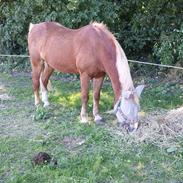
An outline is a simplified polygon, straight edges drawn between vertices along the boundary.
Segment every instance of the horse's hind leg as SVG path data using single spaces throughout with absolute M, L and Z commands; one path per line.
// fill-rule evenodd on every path
M 54 69 L 49 66 L 45 61 L 44 64 L 44 68 L 41 74 L 40 81 L 41 90 L 42 98 L 42 102 L 44 103 L 44 107 L 48 106 L 49 104 L 47 91 L 47 87 L 48 85 L 49 79 L 54 70 Z
M 40 85 L 39 80 L 41 72 L 42 66 L 40 59 L 38 58 L 35 59 L 31 58 L 32 74 L 32 81 L 34 93 L 35 99 L 35 105 L 38 105 L 40 102 L 39 91 L 39 87 Z
M 96 78 L 93 79 L 93 111 L 94 121 L 97 122 L 98 122 L 102 121 L 102 118 L 99 114 L 99 108 L 100 92 L 101 88 L 103 83 L 104 77 L 103 75 L 102 77 Z
M 88 122 L 87 109 L 87 105 L 89 97 L 88 95 L 89 93 L 89 84 L 90 78 L 87 74 L 83 73 L 80 75 L 81 89 L 81 96 L 82 106 L 80 115 L 81 119 L 81 123 L 86 123 Z

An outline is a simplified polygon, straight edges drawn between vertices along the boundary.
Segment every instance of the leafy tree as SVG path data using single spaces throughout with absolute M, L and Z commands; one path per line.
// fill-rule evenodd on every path
M 127 54 L 128 58 L 146 60 L 154 62 L 168 63 L 170 64 L 182 61 L 183 59 L 183 28 L 182 17 L 183 13 L 182 0 L 148 0 L 150 1 L 142 0 L 91 0 L 64 0 L 60 1 L 52 0 L 19 0 L 15 1 L 11 0 L 7 1 L 0 1 L 0 35 L 1 39 L 0 46 L 0 53 L 13 54 L 22 54 L 27 53 L 27 35 L 29 24 L 30 22 L 35 23 L 46 21 L 56 21 L 70 28 L 78 28 L 87 24 L 92 21 L 104 22 L 115 35 L 118 39 Z M 23 60 L 17 63 L 17 58 L 10 62 L 15 65 L 26 65 L 27 61 Z M 0 57 L 0 63 L 4 62 Z

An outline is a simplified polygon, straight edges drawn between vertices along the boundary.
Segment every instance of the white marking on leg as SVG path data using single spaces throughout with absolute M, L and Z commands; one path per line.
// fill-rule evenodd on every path
M 49 105 L 48 98 L 47 91 L 42 91 L 42 100 L 44 104 L 44 108 L 45 107 Z
M 80 117 L 81 119 L 81 123 L 87 123 L 88 121 L 88 116 L 84 107 L 82 105 Z
M 93 111 L 94 121 L 96 122 L 97 121 L 101 121 L 102 119 L 101 115 L 100 117 L 98 110 L 99 112 L 97 105 L 97 103 L 93 97 Z
M 49 104 L 47 91 L 42 82 L 41 77 L 40 78 L 40 86 L 42 98 L 42 102 L 44 103 L 44 107 L 48 106 Z

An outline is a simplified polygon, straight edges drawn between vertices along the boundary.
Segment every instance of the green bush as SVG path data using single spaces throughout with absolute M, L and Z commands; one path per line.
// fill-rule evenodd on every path
M 174 64 L 178 62 L 179 61 L 183 61 L 183 23 L 182 26 L 181 30 L 176 30 L 176 29 L 170 34 L 162 33 L 160 37 L 160 41 L 159 44 L 154 45 L 154 54 L 158 56 L 159 56 L 160 60 L 161 63 L 168 64 Z
M 37 0 L 33 1 L 29 0 L 20 0 L 14 1 L 8 0 L 10 1 L 0 1 L 0 35 L 1 39 L 0 44 L 0 53 L 7 54 L 28 54 L 27 45 L 27 35 L 29 24 L 30 22 L 35 23 L 46 21 L 56 21 L 70 28 L 78 28 L 87 24 L 91 21 L 95 21 L 104 22 L 115 35 L 118 39 L 127 54 L 128 58 L 133 59 L 139 59 L 145 61 L 159 62 L 173 64 L 182 60 L 183 49 L 182 36 L 182 11 L 181 7 L 182 1 L 178 0 L 173 1 L 169 0 L 151 0 L 147 1 L 143 0 L 122 0 L 124 1 L 116 0 L 91 0 L 93 1 L 85 0 L 65 0 L 61 1 L 51 0 Z M 23 68 L 26 62 L 24 60 L 16 61 L 13 59 L 11 65 L 16 66 L 18 65 L 13 63 L 16 62 Z M 5 63 L 6 59 L 0 59 L 0 63 Z

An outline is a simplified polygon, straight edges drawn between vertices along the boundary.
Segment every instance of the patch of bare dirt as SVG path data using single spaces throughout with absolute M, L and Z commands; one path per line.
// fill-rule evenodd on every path
M 5 77 L 1 76 L 3 77 L 0 77 L 0 136 L 3 137 L 22 137 L 31 138 L 35 137 L 40 134 L 44 133 L 44 130 L 39 128 L 39 125 L 38 125 L 34 122 L 32 117 L 33 105 L 29 105 L 29 101 L 19 100 L 21 101 L 16 102 L 16 97 L 9 94 L 11 90 L 12 90 L 17 87 L 24 87 L 30 84 L 26 81 L 28 80 L 22 81 L 21 85 L 20 85 L 18 80 L 14 77 L 10 80 Z M 25 75 L 25 77 L 29 77 L 27 76 Z
M 11 98 L 8 94 L 4 93 L 6 94 L 0 94 L 0 100 L 11 100 Z
M 3 85 L 2 81 L 0 81 L 0 101 L 9 100 L 11 100 L 11 98 L 8 94 L 6 90 L 6 88 L 4 84 Z
M 66 136 L 66 138 L 65 136 L 61 142 L 68 150 L 72 150 L 80 146 L 85 143 L 85 140 L 79 137 L 70 136 Z

